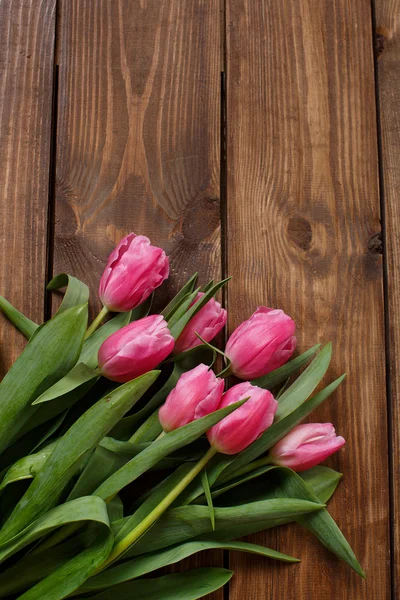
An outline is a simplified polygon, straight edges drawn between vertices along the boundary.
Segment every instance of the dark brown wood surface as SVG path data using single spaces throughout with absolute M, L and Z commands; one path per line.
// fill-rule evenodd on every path
M 400 205 L 399 201 L 400 187 L 400 60 L 400 0 L 376 0 L 375 40 L 377 53 L 378 97 L 380 108 L 380 118 L 382 151 L 381 158 L 382 171 L 381 188 L 385 221 L 385 254 L 387 269 L 387 279 L 386 283 L 388 306 L 387 320 L 388 326 L 388 357 L 390 361 L 390 388 L 391 412 L 390 417 L 392 438 L 390 446 L 391 469 L 393 481 L 392 497 L 393 533 L 393 554 L 392 558 L 393 576 L 393 590 L 397 597 L 400 593 L 400 412 L 400 328 L 399 309 L 400 287 Z
M 46 259 L 48 192 L 52 115 L 55 0 L 42 1 L 6 0 L 0 3 L 0 237 L 1 244 L 0 261 L 0 293 L 31 318 L 42 322 L 44 315 L 44 283 L 46 275 Z M 22 350 L 24 342 L 22 336 L 7 324 L 0 314 L 1 339 L 0 376 L 4 374 Z
M 326 553 L 310 535 L 293 526 L 252 537 L 259 543 L 271 544 L 302 559 L 299 568 L 267 566 L 262 561 L 232 555 L 231 565 L 236 575 L 231 587 L 230 599 L 253 598 L 348 598 L 384 600 L 390 596 L 388 471 L 387 459 L 384 313 L 383 308 L 382 257 L 370 241 L 380 233 L 374 71 L 371 37 L 371 15 L 364 1 L 325 3 L 318 0 L 260 2 L 229 0 L 227 18 L 227 59 L 228 271 L 233 276 L 228 305 L 231 329 L 261 304 L 283 308 L 296 319 L 300 351 L 317 342 L 333 340 L 333 357 L 329 378 L 348 372 L 348 378 L 337 394 L 312 415 L 312 420 L 333 422 L 349 444 L 330 463 L 346 474 L 330 506 L 332 514 L 355 550 L 367 575 L 366 583 Z
M 375 82 L 373 14 L 370 0 L 323 2 L 319 0 L 86 0 L 7 0 L 0 3 L 0 237 L 1 241 L 0 292 L 32 318 L 42 321 L 45 305 L 44 278 L 65 270 L 89 284 L 95 305 L 98 281 L 110 249 L 129 231 L 141 232 L 166 249 L 171 258 L 171 278 L 157 297 L 160 305 L 197 269 L 203 281 L 229 274 L 234 278 L 226 295 L 230 331 L 260 304 L 281 307 L 297 321 L 300 351 L 318 342 L 334 341 L 330 381 L 346 370 L 349 379 L 312 419 L 332 421 L 349 444 L 328 463 L 345 474 L 329 507 L 359 558 L 368 578 L 364 582 L 322 548 L 312 536 L 293 525 L 251 538 L 302 559 L 301 565 L 282 565 L 246 555 L 203 554 L 175 568 L 226 563 L 236 572 L 228 590 L 209 596 L 215 600 L 320 599 L 394 600 L 400 595 L 399 553 L 390 556 L 390 525 L 394 523 L 392 546 L 399 547 L 400 529 L 395 516 L 399 510 L 399 352 L 399 219 L 397 197 L 400 182 L 399 141 L 399 0 L 375 0 L 379 82 Z M 22 340 L 0 316 L 0 370 L 3 374 L 22 348 Z M 390 362 L 391 405 L 388 413 L 385 358 Z M 379 193 L 379 158 L 383 177 Z M 221 70 L 225 78 L 225 91 L 221 91 Z

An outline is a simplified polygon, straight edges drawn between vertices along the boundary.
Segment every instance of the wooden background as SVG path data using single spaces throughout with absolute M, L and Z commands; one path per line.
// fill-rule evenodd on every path
M 173 273 L 165 292 L 169 295 L 196 269 L 204 280 L 229 274 L 234 277 L 225 298 L 231 330 L 260 304 L 284 308 L 297 321 L 300 351 L 321 340 L 335 343 L 331 379 L 346 371 L 350 374 L 340 392 L 317 413 L 318 420 L 331 420 L 350 443 L 329 463 L 346 474 L 329 508 L 367 571 L 367 581 L 360 579 L 323 549 L 309 534 L 293 526 L 253 536 L 258 541 L 302 558 L 301 565 L 285 566 L 247 555 L 213 553 L 185 562 L 185 567 L 197 564 L 229 564 L 236 573 L 228 589 L 209 596 L 215 600 L 320 599 L 394 600 L 400 596 L 399 456 L 400 448 L 400 317 L 400 207 L 397 196 L 400 185 L 400 0 L 241 0 L 2 0 L 0 4 L 0 292 L 29 316 L 40 321 L 52 312 L 43 281 L 64 269 L 86 281 L 95 293 L 106 257 L 117 241 L 131 230 L 147 235 L 170 254 Z M 2 373 L 24 346 L 21 337 L 0 318 Z

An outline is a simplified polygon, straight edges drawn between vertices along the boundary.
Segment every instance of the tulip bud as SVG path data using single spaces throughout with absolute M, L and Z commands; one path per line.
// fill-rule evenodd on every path
M 343 446 L 346 442 L 343 437 L 336 436 L 335 429 L 331 423 L 311 423 L 309 424 L 303 424 L 296 427 L 270 450 L 270 457 L 275 464 L 289 467 L 298 472 L 306 470 L 320 463 Z
M 196 335 L 197 332 L 207 343 L 211 341 L 225 325 L 227 318 L 227 313 L 215 299 L 211 298 L 194 316 L 185 327 L 176 342 L 174 351 L 176 354 L 183 352 L 201 344 L 201 340 Z M 199 292 L 196 298 L 193 302 L 191 306 L 204 296 L 204 293 Z
M 264 375 L 283 365 L 292 355 L 296 346 L 296 338 L 294 337 L 295 325 L 294 321 L 280 309 L 274 309 L 263 307 L 259 307 L 248 320 L 239 325 L 231 335 L 226 345 L 225 353 L 231 362 L 231 373 L 242 379 L 253 379 Z
M 224 380 L 216 377 L 214 373 L 205 364 L 201 364 L 191 370 L 182 374 L 175 387 L 168 396 L 165 403 L 161 408 L 159 412 L 159 419 L 164 431 L 168 432 L 180 427 L 217 410 L 224 388 Z
M 122 383 L 129 381 L 153 369 L 170 354 L 174 345 L 174 340 L 170 333 L 166 322 L 161 315 L 152 315 L 131 323 L 117 331 L 107 338 L 100 347 L 98 354 L 98 363 L 102 375 L 114 381 Z
M 272 424 L 278 404 L 271 393 L 248 382 L 244 382 L 234 386 L 224 393 L 218 408 L 223 408 L 242 399 L 249 398 L 245 403 L 210 429 L 207 433 L 209 443 L 219 452 L 230 455 L 235 454 L 242 451 L 254 441 Z
M 169 263 L 168 258 L 162 249 L 152 245 L 147 237 L 131 233 L 120 241 L 120 242 L 110 255 L 99 285 L 99 295 L 103 305 L 111 312 L 125 312 L 133 309 L 145 301 L 156 288 L 169 276 Z

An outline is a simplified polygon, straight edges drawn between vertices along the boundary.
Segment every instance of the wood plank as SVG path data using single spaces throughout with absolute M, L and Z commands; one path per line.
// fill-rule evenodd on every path
M 195 270 L 200 272 L 202 282 L 221 275 L 219 178 L 220 92 L 220 3 L 200 0 L 171 2 L 164 0 L 150 2 L 123 0 L 116 2 L 92 0 L 85 2 L 63 0 L 60 4 L 59 37 L 59 99 L 55 244 L 54 249 L 55 272 L 68 271 L 88 282 L 96 302 L 98 281 L 110 249 L 131 230 L 148 236 L 167 251 L 171 260 L 171 277 L 162 297 L 170 296 Z M 184 568 L 222 563 L 222 552 L 185 561 Z M 222 592 L 211 596 L 222 600 Z
M 400 0 L 377 0 L 375 4 L 376 16 L 376 37 L 378 57 L 378 86 L 382 150 L 383 188 L 383 203 L 385 214 L 385 239 L 388 286 L 387 292 L 388 296 L 389 351 L 391 382 L 391 401 L 392 445 L 391 451 L 393 482 L 393 548 L 392 562 L 393 566 L 393 597 L 400 597 L 400 475 L 400 406 L 398 401 L 400 390 L 400 328 L 399 309 L 400 287 L 400 234 L 399 230 L 400 210 L 398 199 L 398 191 L 400 187 L 400 165 L 399 161 L 400 143 L 400 117 L 398 109 L 400 103 Z
M 229 274 L 233 276 L 228 305 L 230 330 L 261 304 L 283 308 L 297 321 L 300 352 L 317 342 L 333 340 L 334 354 L 329 379 L 348 371 L 348 380 L 335 397 L 315 414 L 313 420 L 332 421 L 349 445 L 328 463 L 345 473 L 330 509 L 356 553 L 367 574 L 366 583 L 323 549 L 311 536 L 294 526 L 253 537 L 257 542 L 272 545 L 302 559 L 301 565 L 275 567 L 253 557 L 231 557 L 231 565 L 236 574 L 231 587 L 230 600 L 276 598 L 336 599 L 340 597 L 385 600 L 390 597 L 388 475 L 386 419 L 384 317 L 382 286 L 382 259 L 375 237 L 380 231 L 376 125 L 370 3 L 364 0 L 325 2 L 317 0 L 288 0 L 276 1 L 227 0 L 227 32 L 228 198 L 227 249 Z
M 219 29 L 219 1 L 168 2 L 161 0 L 152 3 L 123 0 L 119 2 L 61 2 L 60 25 L 60 93 L 58 133 L 55 262 L 55 270 L 66 269 L 85 279 L 95 291 L 107 255 L 116 242 L 132 229 L 150 237 L 154 243 L 162 245 L 171 257 L 172 275 L 168 290 L 169 294 L 198 268 L 203 280 L 220 274 L 219 138 L 220 52 Z
M 1 245 L 0 268 L 1 294 L 30 317 L 43 322 L 44 310 L 44 283 L 46 271 L 46 242 L 52 103 L 55 0 L 6 0 L 0 3 L 0 161 L 2 172 L 0 187 L 0 241 Z M 0 316 L 0 338 L 3 351 L 0 356 L 0 377 L 2 377 L 24 347 L 23 338 Z

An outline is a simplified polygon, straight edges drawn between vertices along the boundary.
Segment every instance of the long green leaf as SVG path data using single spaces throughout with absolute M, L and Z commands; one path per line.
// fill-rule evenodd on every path
M 282 395 L 278 401 L 278 409 L 275 418 L 277 421 L 287 416 L 301 404 L 304 403 L 320 382 L 327 371 L 330 363 L 332 351 L 332 344 L 327 343 L 308 367 Z
M 64 377 L 53 385 L 50 389 L 46 390 L 43 394 L 32 403 L 34 406 L 40 404 L 53 400 L 76 390 L 86 383 L 92 380 L 97 380 L 101 374 L 97 370 L 89 367 L 85 364 L 80 362 Z
M 9 539 L 20 531 L 36 518 L 54 506 L 65 486 L 79 468 L 83 456 L 100 442 L 115 424 L 140 398 L 158 376 L 159 371 L 153 371 L 139 377 L 117 388 L 100 400 L 79 418 L 59 441 L 40 472 L 31 484 L 0 532 L 0 543 Z
M 94 380 L 93 384 L 99 377 L 99 373 L 96 369 L 98 351 L 102 343 L 113 333 L 118 330 L 129 322 L 130 313 L 120 313 L 106 323 L 85 340 L 83 346 L 78 363 L 72 370 L 34 401 L 34 405 L 43 403 L 60 398 L 71 392 L 80 393 L 80 391 L 85 392 L 86 388 L 85 384 L 90 381 Z M 80 390 L 81 386 L 84 389 Z
M 36 409 L 32 408 L 26 411 L 28 405 L 39 395 L 67 373 L 75 364 L 80 353 L 87 322 L 87 305 L 71 308 L 57 315 L 44 325 L 37 329 L 22 353 L 7 373 L 0 385 L 0 402 L 2 413 L 0 421 L 0 452 L 3 452 Z
M 339 528 L 326 509 L 324 509 L 313 515 L 301 516 L 296 518 L 297 522 L 313 533 L 319 540 L 326 547 L 337 556 L 343 560 L 361 576 L 365 577 L 363 571 L 356 558 L 350 546 Z M 290 469 L 280 467 L 279 471 L 281 478 L 280 484 L 275 493 L 279 496 L 299 498 L 313 502 L 319 500 L 311 487 L 296 473 Z
M 20 596 L 20 600 L 61 600 L 75 592 L 106 559 L 111 551 L 113 543 L 112 531 L 108 528 L 96 526 L 98 532 L 94 538 L 91 545 L 62 565 L 32 588 Z
M 215 424 L 242 405 L 245 401 L 239 401 L 168 433 L 163 437 L 157 440 L 117 471 L 102 484 L 94 493 L 98 495 L 106 500 L 112 497 L 127 485 L 132 482 L 163 458 L 182 447 L 194 441 Z
M 178 562 L 199 552 L 208 550 L 219 549 L 249 553 L 258 555 L 290 563 L 299 562 L 299 559 L 283 554 L 279 552 L 259 545 L 243 542 L 222 542 L 210 541 L 206 540 L 194 541 L 171 547 L 157 552 L 151 553 L 123 563 L 109 569 L 102 573 L 91 578 L 80 588 L 79 592 L 86 593 L 120 584 L 136 578 L 141 577 L 156 570 Z
M 327 398 L 334 392 L 343 380 L 345 376 L 344 374 L 306 402 L 301 403 L 300 406 L 287 416 L 274 424 L 269 428 L 252 444 L 242 452 L 237 455 L 224 470 L 218 481 L 223 482 L 235 477 L 238 470 L 256 459 L 267 451 L 297 425 Z
M 39 581 L 43 579 L 78 554 L 87 546 L 82 543 L 83 536 L 81 535 L 68 540 L 54 548 L 42 550 L 38 549 L 34 553 L 30 553 L 4 571 L 0 575 L 0 599 L 26 590 Z
M 28 339 L 30 338 L 39 326 L 39 325 L 34 322 L 24 315 L 19 311 L 10 303 L 2 296 L 0 294 L 0 309 L 13 325 Z
M 263 376 L 253 380 L 252 384 L 265 389 L 271 389 L 275 386 L 285 381 L 309 362 L 309 361 L 316 353 L 322 344 L 318 344 L 313 347 L 299 356 L 293 359 L 277 369 Z
M 57 442 L 53 442 L 44 448 L 44 449 L 37 453 L 29 455 L 15 462 L 6 473 L 0 485 L 0 491 L 4 489 L 6 486 L 21 480 L 32 479 L 36 476 L 53 450 Z
M 81 523 L 90 521 L 94 521 L 105 525 L 109 528 L 109 522 L 107 508 L 106 504 L 100 498 L 93 496 L 78 499 L 68 503 L 63 504 L 54 508 L 34 521 L 18 534 L 8 541 L 0 545 L 0 563 L 8 558 L 18 551 L 35 541 L 46 535 L 55 529 L 71 523 Z
M 231 507 L 215 507 L 216 531 L 212 531 L 208 508 L 204 506 L 193 505 L 175 508 L 167 511 L 125 555 L 125 558 L 137 556 L 208 534 L 206 539 L 217 539 L 213 536 L 219 535 L 219 539 L 228 540 L 233 539 L 229 528 L 234 528 L 239 525 L 244 528 L 257 526 L 259 522 L 263 522 L 263 529 L 274 526 L 283 520 L 293 520 L 303 514 L 321 509 L 324 505 L 317 503 L 283 498 L 278 500 L 274 499 L 258 502 L 253 502 L 239 506 Z
M 117 587 L 93 596 L 93 600 L 132 600 L 133 598 L 151 600 L 195 600 L 211 593 L 220 588 L 228 582 L 232 576 L 233 572 L 220 568 L 200 568 L 186 572 L 167 575 L 159 578 L 139 580 L 123 584 Z
M 176 295 L 163 310 L 161 313 L 168 322 L 176 310 L 180 305 L 184 297 L 188 294 L 192 293 L 195 287 L 198 277 L 198 273 L 194 273 L 192 276 Z
M 89 299 L 89 290 L 86 284 L 85 284 L 78 279 L 65 273 L 61 273 L 53 278 L 47 285 L 47 290 L 57 290 L 64 287 L 67 287 L 61 304 L 58 310 L 58 314 L 70 308 L 87 303 Z

